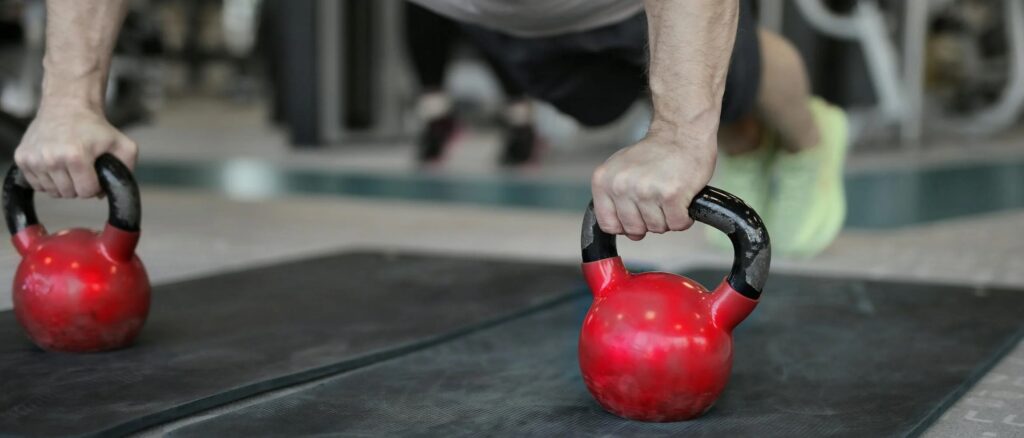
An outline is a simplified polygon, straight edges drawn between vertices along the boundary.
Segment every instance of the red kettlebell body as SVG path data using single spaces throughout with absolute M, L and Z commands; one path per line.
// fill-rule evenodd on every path
M 731 370 L 732 352 L 732 328 L 752 310 L 757 302 L 730 290 L 727 284 L 712 293 L 701 285 L 685 277 L 661 272 L 630 274 L 623 266 L 619 257 L 584 264 L 585 275 L 595 294 L 595 299 L 584 321 L 579 341 L 579 361 L 587 388 L 605 409 L 622 417 L 644 421 L 676 421 L 697 417 L 710 408 L 725 388 Z
M 107 198 L 109 209 L 107 225 L 102 232 L 79 228 L 49 234 L 36 216 L 33 199 L 34 193 L 17 166 L 12 166 L 3 182 L 3 212 L 14 246 L 22 257 L 14 278 L 12 294 L 16 319 L 35 345 L 46 350 L 77 353 L 104 351 L 128 346 L 136 338 L 145 322 L 150 307 L 150 284 L 142 262 L 134 253 L 140 237 L 141 204 L 138 187 L 130 170 L 114 156 L 105 153 L 96 159 L 95 167 L 100 184 Z
M 139 232 L 127 232 L 108 225 L 102 234 L 80 228 L 67 230 L 48 236 L 39 224 L 23 229 L 12 239 L 23 257 L 15 276 L 13 291 L 14 311 L 19 323 L 36 345 L 47 350 L 67 352 L 94 352 L 126 347 L 137 337 L 147 317 L 150 303 L 150 286 L 144 266 L 133 250 L 139 237 Z
M 693 419 L 710 409 L 725 389 L 731 370 L 733 350 L 732 330 L 756 308 L 770 266 L 770 245 L 767 231 L 758 215 L 736 197 L 713 187 L 705 187 L 694 198 L 688 209 L 691 217 L 725 232 L 733 243 L 736 257 L 730 273 L 712 293 L 693 280 L 678 275 L 660 272 L 633 274 L 627 270 L 617 252 L 614 236 L 601 231 L 591 204 L 584 217 L 581 244 L 584 276 L 595 298 L 583 322 L 578 348 L 579 364 L 585 385 L 600 405 L 613 414 L 633 420 L 662 422 Z

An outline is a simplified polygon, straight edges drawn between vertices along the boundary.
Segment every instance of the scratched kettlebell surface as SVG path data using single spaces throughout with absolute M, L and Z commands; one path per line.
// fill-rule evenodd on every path
M 1010 290 L 982 290 L 935 285 L 773 275 L 754 314 L 737 329 L 733 374 L 724 395 L 706 416 L 684 423 L 633 423 L 604 412 L 590 397 L 579 375 L 575 348 L 579 329 L 590 300 L 586 297 L 409 355 L 333 377 L 316 386 L 173 430 L 171 436 L 286 436 L 303 435 L 356 436 L 626 436 L 813 436 L 856 437 L 914 436 L 922 432 L 1020 338 L 1022 325 L 1018 310 L 1024 307 L 1024 294 Z M 701 271 L 692 276 L 708 285 L 721 279 L 721 272 Z
M 45 436 L 125 434 L 265 391 L 359 366 L 543 306 L 584 293 L 578 266 L 411 254 L 357 252 L 299 261 L 154 287 L 151 315 L 136 344 L 128 349 L 99 354 L 77 355 L 46 353 L 33 346 L 20 331 L 11 312 L 0 312 L 0 435 Z

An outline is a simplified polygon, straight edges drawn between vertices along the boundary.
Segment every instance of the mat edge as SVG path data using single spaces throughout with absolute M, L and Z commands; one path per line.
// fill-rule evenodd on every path
M 931 410 L 904 436 L 909 437 L 920 437 L 933 425 L 968 392 L 977 384 L 993 369 L 1015 349 L 1020 342 L 1024 341 L 1024 327 L 1020 327 L 1016 333 L 1010 336 L 1008 340 L 972 371 L 963 382 L 950 392 Z

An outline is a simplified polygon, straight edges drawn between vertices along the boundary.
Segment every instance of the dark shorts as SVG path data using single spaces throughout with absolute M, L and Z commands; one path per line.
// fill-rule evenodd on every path
M 586 126 L 600 126 L 616 120 L 641 96 L 647 93 L 647 25 L 645 13 L 641 13 L 622 22 L 577 33 L 537 38 L 522 38 L 464 23 L 465 31 L 477 46 L 505 68 L 508 76 L 522 87 L 529 96 L 548 102 Z M 755 22 L 749 1 L 743 0 L 740 4 L 739 22 L 724 94 L 721 118 L 723 122 L 733 121 L 751 112 L 756 99 L 760 76 L 760 50 Z

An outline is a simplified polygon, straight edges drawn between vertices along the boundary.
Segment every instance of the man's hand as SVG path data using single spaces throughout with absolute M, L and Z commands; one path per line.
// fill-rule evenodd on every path
M 660 233 L 685 230 L 694 224 L 688 213 L 688 207 L 693 197 L 706 186 L 714 170 L 717 150 L 715 144 L 681 145 L 673 141 L 651 136 L 614 154 L 593 173 L 592 184 L 595 213 L 602 231 L 613 234 L 626 234 L 631 240 L 640 240 L 648 232 Z
M 137 145 L 109 124 L 104 115 L 103 105 L 112 54 L 120 26 L 126 14 L 129 0 L 47 0 L 46 50 L 43 62 L 44 71 L 39 109 L 15 153 L 15 161 L 34 190 L 56 197 L 92 197 L 99 194 L 100 188 L 94 168 L 95 158 L 108 151 L 132 169 L 137 157 Z
M 687 211 L 692 198 L 710 181 L 717 155 L 717 134 L 727 71 L 737 26 L 738 4 L 737 0 L 645 0 L 649 37 L 649 77 L 653 114 L 650 131 L 644 140 L 613 155 L 594 172 L 592 183 L 595 212 L 602 231 L 614 234 L 626 234 L 631 240 L 640 240 L 648 232 L 660 233 L 687 229 L 694 223 Z
M 130 168 L 134 167 L 137 157 L 138 149 L 135 143 L 111 125 L 99 110 L 69 106 L 54 108 L 43 106 L 29 127 L 15 153 L 15 161 L 34 190 L 47 193 L 54 197 L 69 198 L 89 198 L 99 194 L 100 188 L 93 165 L 98 156 L 108 152 L 117 157 Z

